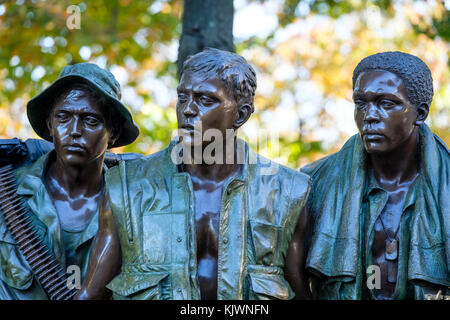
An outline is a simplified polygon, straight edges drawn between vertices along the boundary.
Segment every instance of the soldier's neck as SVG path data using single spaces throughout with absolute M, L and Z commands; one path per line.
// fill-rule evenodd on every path
M 199 180 L 217 182 L 222 182 L 229 178 L 229 177 L 237 175 L 239 168 L 239 164 L 213 164 L 209 165 L 205 164 L 190 164 L 185 166 L 185 171 L 191 175 L 194 180 Z
M 407 184 L 411 184 L 419 174 L 420 162 L 420 156 L 417 130 L 416 133 L 411 136 L 411 138 L 395 150 L 389 153 L 377 154 L 370 154 L 369 157 L 371 167 L 377 180 L 381 187 L 390 191 L 394 190 L 400 186 Z
M 232 146 L 228 147 L 225 141 L 223 143 L 223 149 L 221 153 L 223 154 L 215 156 L 207 162 L 212 164 L 205 163 L 204 157 L 206 153 L 203 147 L 202 154 L 196 158 L 202 159 L 202 163 L 198 164 L 184 164 L 184 170 L 197 180 L 202 180 L 216 182 L 222 182 L 232 176 L 235 176 L 239 172 L 240 168 L 237 155 L 236 138 L 235 138 Z M 197 151 L 193 149 L 191 154 L 193 154 Z
M 104 155 L 82 166 L 74 166 L 65 164 L 59 157 L 56 157 L 55 161 L 49 165 L 46 177 L 47 180 L 52 180 L 67 192 L 71 197 L 80 195 L 91 196 L 98 194 L 100 192 L 103 185 L 103 165 Z

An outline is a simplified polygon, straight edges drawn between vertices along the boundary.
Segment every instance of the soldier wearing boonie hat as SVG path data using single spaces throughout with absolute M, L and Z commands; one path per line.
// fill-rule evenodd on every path
M 107 148 L 123 146 L 132 143 L 140 133 L 132 118 L 131 114 L 121 101 L 120 85 L 110 72 L 90 63 L 81 63 L 65 67 L 56 81 L 27 103 L 27 113 L 31 126 L 39 136 L 54 143 L 55 149 L 42 156 L 35 163 L 17 169 L 16 174 L 18 185 L 17 193 L 24 199 L 31 210 L 31 220 L 34 228 L 47 247 L 52 249 L 54 255 L 64 268 L 72 266 L 71 270 L 79 270 L 81 280 L 87 272 L 87 264 L 91 245 L 98 229 L 98 215 L 103 199 L 104 180 L 103 175 L 107 167 L 103 164 Z M 0 299 L 49 299 L 7 228 L 2 215 L 0 215 Z
M 87 63 L 81 63 L 69 66 L 63 69 L 57 80 L 39 94 L 30 100 L 27 105 L 27 115 L 31 125 L 37 134 L 48 141 L 52 141 L 50 135 L 48 128 L 46 123 L 48 112 L 53 106 L 52 104 L 63 89 L 75 84 L 85 84 L 97 92 L 102 98 L 107 100 L 109 111 L 113 112 L 120 118 L 121 134 L 111 147 L 118 147 L 132 143 L 136 139 L 139 134 L 139 129 L 133 120 L 131 114 L 125 106 L 120 100 L 121 96 L 120 85 L 111 72 L 101 68 L 95 64 Z

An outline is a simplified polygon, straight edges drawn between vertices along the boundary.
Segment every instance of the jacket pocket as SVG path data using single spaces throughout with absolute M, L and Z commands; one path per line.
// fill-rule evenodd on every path
M 169 276 L 169 272 L 163 272 L 159 273 L 122 273 L 115 277 L 106 287 L 112 291 L 114 300 L 163 300 L 167 298 L 163 293 L 163 281 Z
M 16 243 L 11 234 L 8 230 L 5 222 L 2 216 L 0 219 L 0 280 L 3 280 L 6 285 L 21 290 L 25 290 L 29 288 L 33 281 L 33 273 L 25 259 L 19 250 L 19 248 Z M 0 215 L 3 215 L 1 212 Z
M 445 242 L 427 243 L 426 242 L 420 245 L 413 243 L 410 245 L 408 271 L 408 279 L 412 284 L 420 286 L 427 285 L 435 285 L 445 287 L 450 287 L 449 267 L 447 264 Z M 420 261 L 421 263 L 412 264 L 411 261 Z
M 142 261 L 156 265 L 175 263 L 182 263 L 188 259 L 187 243 L 188 239 L 186 223 L 186 217 L 184 213 L 179 214 L 173 213 L 145 212 L 142 217 L 143 226 L 142 231 L 143 254 Z
M 251 234 L 255 252 L 256 264 L 270 265 L 274 262 L 275 258 L 274 254 L 278 249 L 278 243 L 280 232 L 282 228 L 280 226 L 256 220 L 249 219 Z
M 248 275 L 250 279 L 250 285 L 249 300 L 270 300 L 275 299 L 286 300 L 294 298 L 294 294 L 290 286 L 284 277 L 284 274 L 282 269 L 278 267 L 273 267 L 258 265 L 248 265 Z
M 2 280 L 9 286 L 20 290 L 24 290 L 28 289 L 31 285 L 33 281 L 33 273 L 31 269 L 25 259 L 19 251 L 18 246 L 12 241 L 2 238 L 4 239 L 0 239 L 0 280 Z

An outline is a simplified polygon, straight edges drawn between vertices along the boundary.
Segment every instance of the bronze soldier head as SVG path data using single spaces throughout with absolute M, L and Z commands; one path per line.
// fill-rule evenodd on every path
M 355 105 L 355 121 L 367 152 L 372 153 L 382 153 L 394 150 L 414 136 L 418 127 L 426 120 L 433 95 L 433 81 L 430 70 L 424 62 L 415 56 L 398 51 L 396 52 L 386 52 L 375 54 L 365 58 L 358 64 L 353 73 L 353 98 Z
M 225 138 L 227 128 L 236 130 L 246 122 L 254 110 L 254 98 L 256 87 L 256 73 L 243 57 L 231 52 L 208 48 L 186 60 L 181 71 L 179 84 L 177 89 L 178 95 L 177 112 L 178 128 L 187 131 L 193 137 L 195 124 L 201 123 L 201 136 L 209 129 L 219 130 Z
M 389 153 L 416 137 L 418 127 L 423 124 L 427 117 L 433 94 L 433 86 L 431 72 L 424 62 L 417 57 L 406 53 L 398 52 L 383 52 L 365 58 L 356 67 L 353 74 L 353 98 L 355 105 L 355 120 L 366 150 L 370 153 Z
M 104 155 L 108 147 L 114 144 L 120 133 L 120 122 L 117 116 L 109 111 L 107 105 L 107 100 L 99 95 L 91 88 L 84 84 L 75 84 L 57 96 L 47 118 L 47 125 L 54 144 L 57 156 L 60 157 L 63 163 L 75 165 L 83 165 L 100 158 Z
M 139 131 L 126 107 L 120 101 L 120 85 L 110 72 L 90 63 L 81 63 L 64 68 L 56 81 L 28 103 L 27 112 L 32 127 L 41 137 L 54 143 L 57 156 L 66 164 L 77 165 L 83 165 L 98 159 L 102 160 L 107 148 L 120 146 L 130 143 L 136 139 Z

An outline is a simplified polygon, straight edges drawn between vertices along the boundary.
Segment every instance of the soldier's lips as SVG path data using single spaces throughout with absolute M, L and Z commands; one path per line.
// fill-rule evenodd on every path
M 194 126 L 190 125 L 184 125 L 179 129 L 181 133 L 191 133 L 195 131 L 195 130 Z
M 384 136 L 384 135 L 379 133 L 373 132 L 365 132 L 367 133 L 363 133 L 363 137 L 366 141 L 369 140 L 379 140 L 385 137 Z
M 70 152 L 84 152 L 85 150 L 84 146 L 80 144 L 68 144 L 64 146 L 65 149 Z

